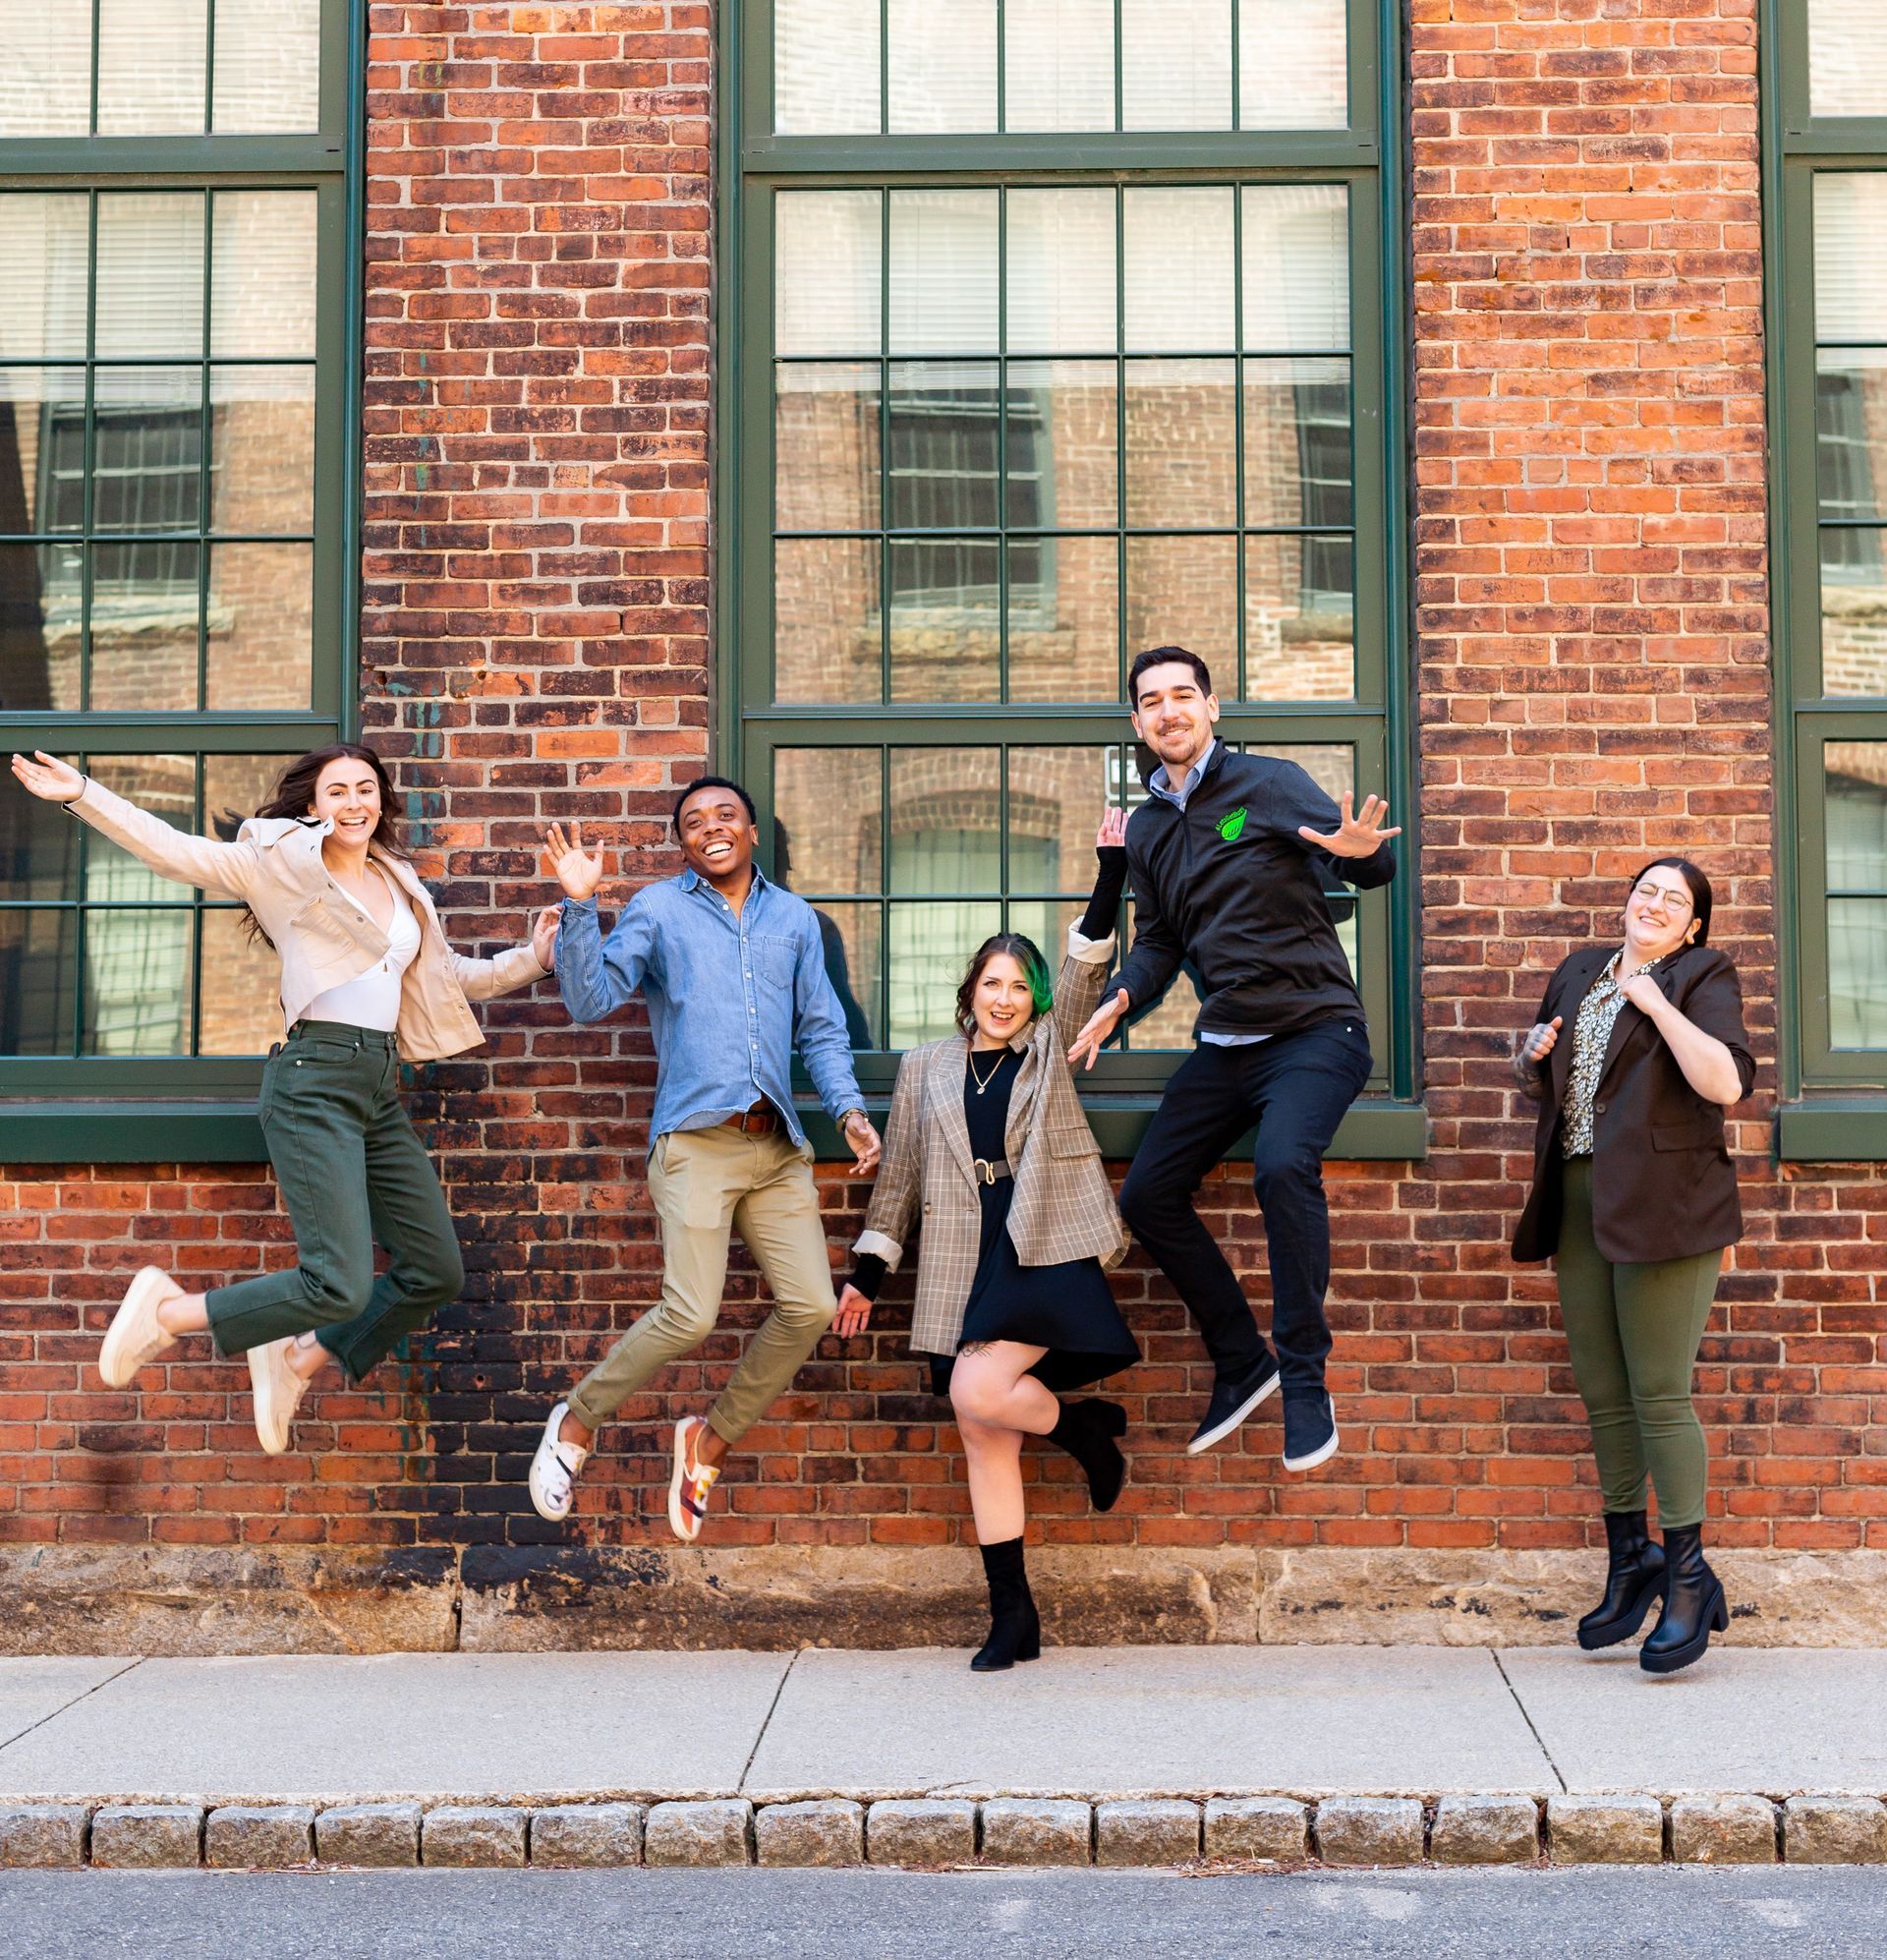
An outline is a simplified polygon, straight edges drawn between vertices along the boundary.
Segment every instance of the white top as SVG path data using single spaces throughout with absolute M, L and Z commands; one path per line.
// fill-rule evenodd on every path
M 385 879 L 393 900 L 393 914 L 387 929 L 389 948 L 380 961 L 360 976 L 317 995 L 304 1011 L 304 1017 L 387 1032 L 395 1031 L 399 1015 L 402 975 L 419 953 L 422 932 L 409 901 L 395 881 Z M 337 887 L 357 909 L 365 910 L 357 899 Z

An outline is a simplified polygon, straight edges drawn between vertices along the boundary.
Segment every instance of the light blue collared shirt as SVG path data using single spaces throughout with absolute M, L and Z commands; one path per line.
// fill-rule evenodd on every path
M 556 947 L 556 973 L 565 1008 L 579 1023 L 600 1020 L 641 991 L 648 1006 L 658 1069 L 650 1142 L 670 1131 L 710 1127 L 765 1099 L 778 1110 L 796 1146 L 805 1142 L 791 1095 L 791 1055 L 797 1045 L 827 1113 L 834 1119 L 865 1106 L 853 1070 L 843 1012 L 826 970 L 818 917 L 804 900 L 768 880 L 757 869 L 741 913 L 691 869 L 637 893 L 603 941 L 595 900 L 563 900 Z

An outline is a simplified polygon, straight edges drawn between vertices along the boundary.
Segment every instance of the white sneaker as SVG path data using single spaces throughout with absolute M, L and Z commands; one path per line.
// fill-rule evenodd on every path
M 185 1292 L 161 1269 L 147 1265 L 135 1275 L 103 1340 L 98 1365 L 102 1379 L 111 1388 L 128 1386 L 140 1370 L 177 1339 L 158 1322 L 157 1308 Z
M 693 1542 L 699 1538 L 710 1493 L 720 1474 L 719 1468 L 701 1465 L 698 1459 L 690 1466 L 691 1432 L 707 1426 L 703 1418 L 685 1415 L 677 1424 L 674 1433 L 674 1461 L 668 1500 L 668 1516 L 672 1531 L 684 1542 Z
M 533 1504 L 539 1515 L 549 1522 L 563 1522 L 573 1507 L 574 1481 L 587 1461 L 590 1450 L 560 1438 L 560 1427 L 569 1408 L 567 1401 L 558 1401 L 550 1412 L 529 1472 L 529 1488 Z
M 309 1384 L 289 1364 L 288 1355 L 297 1341 L 291 1336 L 247 1351 L 254 1395 L 256 1428 L 265 1455 L 282 1455 L 290 1448 L 294 1413 Z

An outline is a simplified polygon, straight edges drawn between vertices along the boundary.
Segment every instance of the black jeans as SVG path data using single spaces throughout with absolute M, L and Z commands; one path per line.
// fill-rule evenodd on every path
M 1199 1218 L 1193 1201 L 1204 1176 L 1255 1122 L 1254 1184 L 1265 1222 L 1274 1298 L 1272 1331 L 1285 1392 L 1321 1390 L 1331 1340 L 1323 1309 L 1330 1268 L 1329 1222 L 1320 1163 L 1345 1111 L 1367 1080 L 1372 1061 L 1361 1019 L 1340 1017 L 1253 1045 L 1227 1048 L 1201 1043 L 1173 1074 L 1124 1182 L 1118 1202 L 1125 1221 L 1182 1297 L 1221 1375 L 1245 1374 L 1267 1352 L 1238 1281 L 1216 1240 Z

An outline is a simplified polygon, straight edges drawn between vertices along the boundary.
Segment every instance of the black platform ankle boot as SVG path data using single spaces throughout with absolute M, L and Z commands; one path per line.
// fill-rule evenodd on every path
M 1024 1540 L 1019 1537 L 980 1548 L 989 1588 L 992 1624 L 989 1639 L 969 1663 L 974 1672 L 1007 1670 L 1015 1661 L 1036 1659 L 1040 1652 L 1040 1621 L 1024 1570 Z
M 1120 1406 L 1096 1397 L 1062 1405 L 1056 1425 L 1047 1439 L 1074 1457 L 1086 1473 L 1094 1510 L 1109 1512 L 1117 1500 L 1124 1479 L 1125 1463 L 1117 1442 L 1126 1429 L 1126 1412 Z
M 1577 1638 L 1580 1647 L 1592 1651 L 1622 1643 L 1636 1633 L 1652 1601 L 1662 1593 L 1665 1582 L 1665 1553 L 1648 1535 L 1646 1511 L 1604 1514 L 1610 1557 L 1602 1602 L 1578 1622 Z
M 1659 1674 L 1673 1673 L 1696 1661 L 1706 1651 L 1711 1632 L 1727 1632 L 1729 1618 L 1723 1586 L 1703 1556 L 1700 1525 L 1665 1528 L 1664 1539 L 1667 1573 L 1665 1606 L 1658 1623 L 1640 1649 L 1639 1664 L 1646 1671 Z

